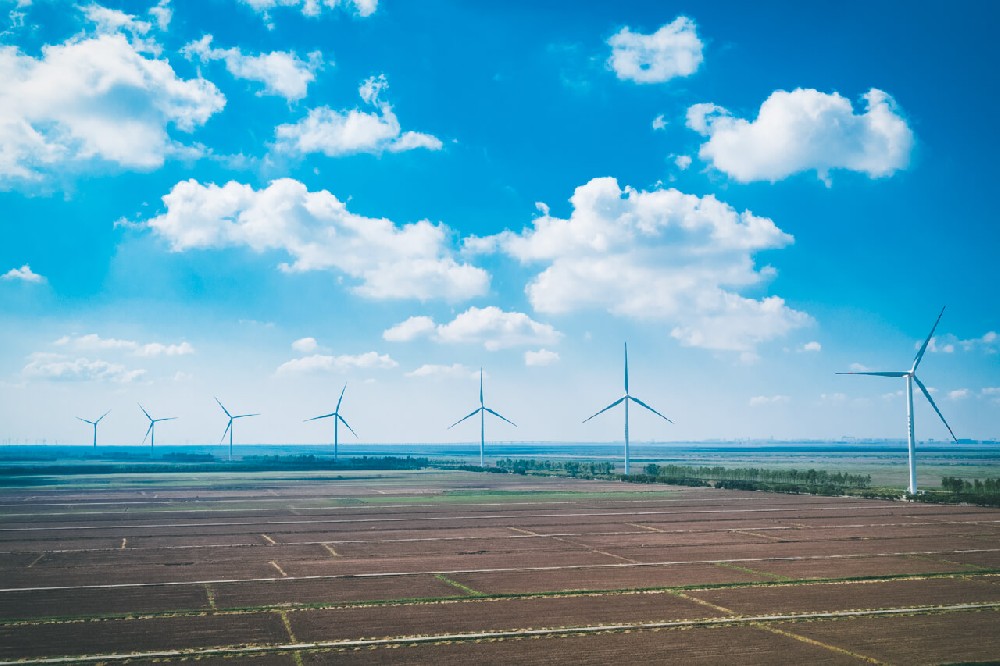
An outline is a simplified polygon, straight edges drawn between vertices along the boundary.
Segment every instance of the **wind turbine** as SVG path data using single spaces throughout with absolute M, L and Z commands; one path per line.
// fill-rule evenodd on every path
M 620 398 L 583 421 L 584 423 L 624 402 L 625 412 L 625 428 L 624 432 L 625 452 L 625 475 L 629 474 L 630 455 L 629 452 L 629 401 L 634 402 L 667 421 L 673 423 L 671 420 L 653 408 L 629 393 L 628 359 L 627 352 L 627 341 L 625 347 L 624 383 L 625 391 L 624 395 Z
M 886 372 L 842 372 L 837 374 L 865 375 L 906 379 L 907 420 L 908 426 L 909 495 L 917 494 L 913 405 L 913 382 L 915 382 L 948 430 L 954 441 L 958 441 L 949 425 L 933 400 L 928 390 L 915 374 L 917 368 L 924 355 L 928 345 L 944 312 L 945 308 L 943 307 L 930 332 L 917 353 L 909 371 Z
M 140 408 L 149 420 L 150 424 L 142 442 L 143 444 L 148 436 L 150 438 L 151 446 L 151 452 L 155 443 L 155 423 L 170 420 L 174 420 L 178 417 L 170 417 L 155 419 L 139 404 Z
M 304 420 L 305 422 L 330 418 L 334 418 L 334 460 L 336 463 L 338 455 L 339 433 L 339 423 L 342 422 L 351 432 L 357 438 L 357 434 L 340 414 L 340 409 L 346 388 L 346 383 L 343 387 L 334 412 Z
M 514 423 L 497 412 L 485 406 L 483 394 L 483 372 L 481 368 L 480 373 L 480 407 L 447 428 L 450 429 L 467 419 L 479 413 L 481 417 L 481 435 L 480 458 L 480 467 L 484 467 L 485 431 L 484 421 L 486 411 L 506 422 L 517 427 Z
M 260 415 L 258 413 L 250 414 L 235 415 L 230 414 L 226 408 L 217 397 L 214 398 L 229 419 L 227 427 L 222 436 L 220 443 L 225 440 L 226 434 L 229 433 L 229 460 L 232 461 L 233 441 L 233 423 L 236 419 Z
M 79 417 L 75 417 L 78 419 L 93 426 L 93 445 L 95 449 L 97 445 L 97 426 L 103 418 L 109 414 L 111 410 L 109 410 L 100 417 L 94 421 L 93 421 Z

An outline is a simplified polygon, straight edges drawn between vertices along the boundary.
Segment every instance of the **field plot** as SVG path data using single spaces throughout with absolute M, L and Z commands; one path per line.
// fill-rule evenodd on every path
M 321 663 L 604 663 L 633 660 L 714 663 L 738 653 L 741 663 L 932 663 L 985 661 L 1000 656 L 1000 510 L 672 487 L 466 473 L 394 472 L 336 478 L 261 476 L 260 485 L 200 482 L 188 489 L 154 476 L 114 489 L 61 486 L 0 493 L 0 663 L 165 663 L 195 659 L 202 663 L 302 664 Z

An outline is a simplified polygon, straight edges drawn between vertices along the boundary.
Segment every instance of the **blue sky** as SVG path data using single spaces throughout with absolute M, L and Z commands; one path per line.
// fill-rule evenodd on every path
M 477 429 L 444 429 L 476 406 L 478 368 L 485 367 L 487 404 L 520 425 L 488 424 L 489 439 L 607 441 L 621 438 L 621 414 L 580 421 L 621 394 L 622 344 L 629 341 L 632 392 L 676 421 L 636 416 L 632 437 L 642 441 L 760 438 L 904 437 L 903 381 L 837 376 L 837 370 L 906 370 L 943 304 L 948 306 L 919 374 L 959 437 L 1000 438 L 1000 323 L 994 259 L 1000 243 L 992 197 L 998 139 L 989 123 L 998 95 L 994 4 L 715 3 L 626 2 L 579 5 L 550 1 L 489 3 L 380 0 L 230 0 L 73 3 L 51 0 L 0 1 L 0 441 L 87 441 L 88 428 L 75 419 L 113 410 L 100 431 L 107 443 L 139 443 L 146 424 L 137 400 L 155 416 L 179 416 L 157 430 L 159 443 L 215 442 L 227 424 L 212 395 L 235 411 L 263 413 L 238 425 L 237 442 L 323 442 L 328 428 L 301 420 L 330 411 L 345 382 L 344 414 L 365 442 L 470 441 Z M 918 395 L 917 437 L 943 439 L 948 433 Z

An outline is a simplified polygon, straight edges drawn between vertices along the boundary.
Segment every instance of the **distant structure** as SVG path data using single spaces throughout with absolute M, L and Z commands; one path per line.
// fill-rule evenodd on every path
M 606 411 L 611 409 L 624 402 L 625 412 L 624 439 L 624 470 L 626 475 L 629 474 L 630 462 L 629 437 L 629 401 L 632 401 L 650 411 L 668 422 L 673 423 L 671 420 L 653 408 L 629 393 L 629 385 L 627 341 L 625 347 L 624 382 L 625 394 L 620 398 L 583 421 L 585 423 Z
M 227 432 L 229 435 L 229 460 L 232 461 L 233 447 L 233 422 L 237 419 L 261 415 L 257 413 L 251 414 L 232 415 L 221 402 L 217 397 L 214 398 L 229 419 L 226 429 L 220 439 L 220 443 L 224 442 Z
M 147 437 L 150 439 L 151 447 L 151 452 L 155 444 L 155 423 L 163 421 L 174 420 L 178 417 L 170 417 L 155 419 L 139 404 L 140 408 L 150 422 L 149 428 L 147 430 L 142 443 L 144 444 Z
M 485 413 L 488 412 L 504 421 L 508 422 L 515 427 L 518 427 L 511 421 L 497 412 L 485 406 L 484 402 L 483 387 L 483 372 L 481 367 L 480 374 L 480 390 L 479 394 L 480 402 L 480 407 L 447 428 L 450 429 L 477 414 L 480 414 L 481 420 L 480 468 L 485 466 L 484 456 L 485 444 L 485 430 L 484 421 Z
M 304 420 L 305 422 L 319 420 L 334 417 L 334 460 L 336 463 L 338 456 L 339 434 L 339 423 L 342 422 L 351 432 L 357 438 L 357 434 L 340 414 L 340 410 L 346 388 L 345 384 L 339 397 L 335 411 L 330 413 Z
M 96 448 L 97 444 L 97 427 L 100 422 L 104 418 L 109 414 L 111 410 L 109 410 L 97 419 L 93 421 L 80 417 L 76 417 L 77 419 L 89 424 L 93 425 L 93 447 Z
M 915 382 L 948 430 L 953 440 L 958 441 L 949 425 L 933 400 L 928 390 L 915 374 L 917 368 L 922 359 L 945 309 L 943 307 L 929 334 L 919 349 L 909 371 L 882 372 L 844 372 L 835 374 L 867 375 L 874 376 L 906 379 L 907 420 L 908 424 L 908 437 L 909 491 L 911 495 L 917 493 L 914 423 L 913 410 L 913 383 Z

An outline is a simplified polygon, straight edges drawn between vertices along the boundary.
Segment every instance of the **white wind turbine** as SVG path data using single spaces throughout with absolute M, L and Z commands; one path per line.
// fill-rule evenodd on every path
M 484 467 L 485 433 L 485 427 L 484 423 L 485 417 L 485 413 L 488 412 L 506 422 L 517 427 L 514 423 L 497 412 L 485 406 L 483 394 L 483 372 L 481 368 L 480 373 L 480 407 L 458 421 L 449 426 L 448 429 L 452 428 L 465 420 L 470 418 L 476 414 L 480 414 L 481 426 L 480 467 Z
M 653 408 L 629 393 L 629 385 L 627 343 L 625 343 L 624 385 L 625 391 L 624 395 L 620 398 L 583 421 L 584 423 L 624 402 L 625 412 L 625 427 L 624 431 L 625 453 L 625 461 L 624 470 L 626 475 L 629 474 L 630 457 L 629 446 L 629 401 L 634 402 L 667 421 L 673 423 L 671 420 Z
M 357 434 L 340 414 L 340 409 L 346 388 L 345 384 L 338 400 L 336 408 L 334 412 L 304 420 L 307 422 L 311 421 L 324 419 L 333 417 L 335 426 L 334 431 L 334 460 L 336 463 L 338 455 L 339 433 L 339 423 L 342 422 L 357 439 Z
M 835 374 L 842 374 L 865 375 L 906 379 L 907 420 L 908 424 L 909 493 L 912 495 L 917 493 L 913 407 L 913 381 L 917 385 L 948 430 L 954 441 L 958 441 L 949 425 L 933 400 L 928 390 L 915 374 L 917 368 L 925 353 L 929 343 L 943 314 L 945 308 L 943 307 L 930 332 L 917 353 L 909 371 L 882 372 L 844 372 Z
M 229 460 L 232 461 L 233 445 L 233 422 L 237 419 L 260 415 L 258 413 L 250 414 L 232 415 L 221 402 L 217 397 L 214 398 L 229 419 L 227 427 L 222 436 L 220 443 L 225 440 L 226 434 L 229 433 Z
M 75 417 L 78 419 L 93 426 L 93 445 L 95 449 L 97 445 L 97 427 L 100 422 L 104 418 L 109 414 L 111 410 L 109 410 L 97 419 L 93 421 L 79 417 Z
M 142 442 L 143 444 L 148 436 L 150 438 L 151 446 L 151 452 L 155 443 L 155 424 L 158 422 L 170 420 L 174 420 L 178 417 L 170 417 L 155 419 L 139 404 L 140 409 L 141 409 L 150 422 L 149 428 L 147 430 Z

